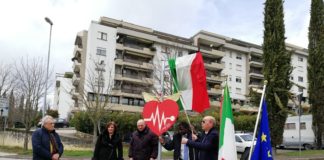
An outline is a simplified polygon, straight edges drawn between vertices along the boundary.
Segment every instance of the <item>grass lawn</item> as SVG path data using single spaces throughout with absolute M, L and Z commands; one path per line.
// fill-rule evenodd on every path
M 93 155 L 93 151 L 91 150 L 64 150 L 63 157 L 68 157 L 79 158 L 77 157 L 84 158 L 91 158 Z M 0 146 L 0 151 L 3 152 L 11 153 L 15 153 L 19 155 L 26 156 L 32 156 L 32 150 L 30 149 L 26 151 L 22 150 L 24 149 L 20 147 L 12 147 L 4 146 Z M 173 156 L 173 152 L 171 151 L 167 151 L 169 152 L 163 152 L 162 155 L 163 158 L 170 158 Z M 124 157 L 127 157 L 128 153 L 128 147 L 125 146 L 123 149 L 123 153 Z
M 301 156 L 305 157 L 314 156 L 324 156 L 324 150 L 302 150 L 301 152 Z M 299 156 L 299 151 L 297 150 L 295 151 L 283 153 L 280 153 L 277 155 L 289 157 L 294 156 Z

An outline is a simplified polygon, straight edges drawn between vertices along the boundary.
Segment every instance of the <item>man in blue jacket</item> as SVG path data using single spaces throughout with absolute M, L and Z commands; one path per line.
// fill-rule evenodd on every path
M 193 141 L 186 138 L 182 138 L 182 142 L 183 144 L 187 144 L 187 146 L 195 148 L 198 152 L 198 160 L 217 160 L 218 158 L 218 152 L 219 136 L 217 131 L 215 127 L 216 123 L 215 118 L 211 116 L 205 116 L 202 121 L 201 123 L 203 132 L 201 137 L 195 141 L 194 142 L 195 136 L 196 135 L 192 135 L 192 137 Z
M 59 159 L 63 153 L 63 145 L 58 134 L 55 132 L 54 125 L 54 120 L 51 116 L 47 115 L 45 116 L 44 116 L 41 122 L 42 123 L 42 127 L 36 130 L 32 135 L 32 144 L 33 156 L 33 160 L 59 160 Z

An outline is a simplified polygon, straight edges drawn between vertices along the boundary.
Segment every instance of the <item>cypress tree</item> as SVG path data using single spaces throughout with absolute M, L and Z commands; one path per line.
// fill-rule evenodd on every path
M 309 28 L 309 34 L 308 36 L 309 40 L 308 51 L 309 49 L 308 64 L 308 79 L 309 85 L 308 89 L 309 93 L 309 101 L 311 105 L 311 109 L 313 116 L 313 123 L 316 139 L 316 146 L 319 150 L 322 144 L 322 135 L 324 127 L 324 84 L 324 21 L 324 5 L 322 0 L 311 0 L 311 16 Z
M 291 63 L 291 53 L 287 52 L 285 48 L 285 28 L 284 24 L 283 1 L 281 0 L 266 0 L 265 4 L 264 21 L 264 30 L 263 53 L 263 60 L 264 66 L 263 71 L 264 77 L 268 82 L 266 92 L 266 100 L 268 108 L 268 117 L 269 121 L 272 146 L 278 145 L 282 143 L 284 127 L 287 116 L 287 111 L 288 97 L 289 91 L 292 85 L 289 79 L 292 70 Z

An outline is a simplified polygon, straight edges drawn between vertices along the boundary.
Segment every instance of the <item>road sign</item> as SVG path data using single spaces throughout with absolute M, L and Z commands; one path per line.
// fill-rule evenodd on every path
M 9 103 L 7 98 L 1 98 L 0 96 L 0 117 L 8 117 L 9 105 Z

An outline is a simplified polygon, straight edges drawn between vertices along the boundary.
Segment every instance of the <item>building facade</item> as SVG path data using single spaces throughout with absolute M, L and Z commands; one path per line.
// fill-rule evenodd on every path
M 96 90 L 101 89 L 103 98 L 109 98 L 109 109 L 134 112 L 141 112 L 144 102 L 141 92 L 148 92 L 160 96 L 163 94 L 170 94 L 172 89 L 171 81 L 171 77 L 168 71 L 167 59 L 194 53 L 199 50 L 203 55 L 207 77 L 207 89 L 212 107 L 218 107 L 221 96 L 223 83 L 227 80 L 234 106 L 239 107 L 249 102 L 248 96 L 250 88 L 260 89 L 263 84 L 263 80 L 262 69 L 263 65 L 261 60 L 262 52 L 261 46 L 205 31 L 200 31 L 190 38 L 186 38 L 153 30 L 153 29 L 105 17 L 101 17 L 99 21 L 92 21 L 88 30 L 79 32 L 76 37 L 72 61 L 74 74 L 72 80 L 73 88 L 71 93 L 74 103 L 71 111 L 85 110 L 85 106 L 81 102 L 81 98 L 92 101 Z M 291 80 L 300 85 L 306 87 L 307 81 L 307 50 L 293 45 L 287 45 L 287 49 L 293 53 L 292 58 L 292 64 L 294 67 Z M 298 94 L 301 90 L 297 87 L 293 87 L 292 92 Z M 307 90 L 303 89 L 303 96 L 307 98 Z
M 73 90 L 72 79 L 74 73 L 70 72 L 67 72 L 63 74 L 56 74 L 55 90 L 54 99 L 54 103 L 53 105 L 55 110 L 58 110 L 60 118 L 66 118 L 70 115 L 67 114 L 72 110 L 69 109 L 73 108 L 70 106 L 73 106 L 74 102 L 72 99 L 71 91 Z

